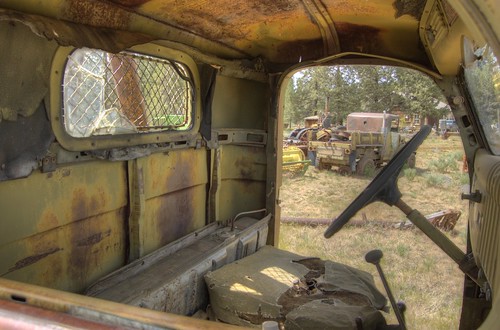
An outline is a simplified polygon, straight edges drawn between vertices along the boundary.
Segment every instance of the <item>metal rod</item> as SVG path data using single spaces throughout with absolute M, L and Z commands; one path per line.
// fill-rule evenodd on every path
M 372 250 L 365 255 L 365 259 L 366 261 L 375 265 L 379 274 L 389 299 L 392 307 L 397 318 L 399 324 L 402 330 L 406 330 L 405 321 L 399 308 L 390 289 L 388 282 L 386 279 L 382 269 L 380 265 L 380 259 L 382 258 L 383 254 L 381 250 Z
M 465 253 L 459 248 L 444 234 L 440 230 L 435 227 L 418 211 L 413 209 L 402 200 L 400 198 L 395 204 L 400 210 L 406 214 L 407 218 L 427 236 L 447 254 L 451 258 L 459 265 L 465 258 Z
M 401 211 L 405 213 L 408 219 L 417 227 L 457 264 L 462 271 L 481 287 L 483 286 L 485 281 L 477 276 L 478 270 L 476 265 L 470 263 L 468 258 L 465 253 L 450 240 L 447 236 L 434 226 L 418 211 L 413 209 L 402 200 L 400 198 L 394 205 L 398 207 Z

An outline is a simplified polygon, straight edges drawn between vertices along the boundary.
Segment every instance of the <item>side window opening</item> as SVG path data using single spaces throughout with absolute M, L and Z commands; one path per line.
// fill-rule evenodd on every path
M 147 55 L 129 52 L 114 54 L 95 49 L 81 48 L 71 53 L 66 62 L 63 81 L 63 106 L 64 128 L 70 136 L 78 138 L 103 135 L 136 134 L 163 131 L 184 131 L 192 128 L 193 93 L 192 80 L 188 68 L 180 63 Z
M 488 144 L 492 152 L 496 155 L 500 155 L 500 67 L 497 59 L 490 48 L 486 46 L 476 51 L 477 60 L 470 65 L 465 67 L 464 74 L 469 94 L 476 110 L 485 136 Z

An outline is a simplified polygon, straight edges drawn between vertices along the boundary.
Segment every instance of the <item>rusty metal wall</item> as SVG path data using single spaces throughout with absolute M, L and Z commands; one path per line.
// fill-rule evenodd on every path
M 266 207 L 266 153 L 264 148 L 260 147 L 227 145 L 222 147 L 220 159 L 221 177 L 221 184 L 219 190 L 218 200 L 219 210 L 218 215 L 220 220 L 225 220 L 230 219 L 240 212 L 260 209 Z
M 123 163 L 92 162 L 62 167 L 53 172 L 47 173 L 36 172 L 27 178 L 0 182 L 0 203 L 2 230 L 0 232 L 0 276 L 40 285 L 72 291 L 80 291 L 91 282 L 123 264 L 125 256 L 125 227 L 127 215 L 127 185 L 126 168 Z
M 216 82 L 213 103 L 212 107 L 213 111 L 212 125 L 213 129 L 222 128 L 263 129 L 266 129 L 267 113 L 269 108 L 270 96 L 269 85 L 265 83 L 228 77 L 219 75 Z
M 219 185 L 217 189 L 214 214 L 215 220 L 228 220 L 240 212 L 259 209 L 266 207 L 266 190 L 267 166 L 266 149 L 264 145 L 254 146 L 245 141 L 219 146 L 217 172 Z M 232 129 L 241 134 L 248 132 L 252 129 L 266 130 L 271 98 L 270 85 L 266 83 L 228 77 L 223 75 L 218 75 L 215 89 L 212 109 L 213 113 L 212 120 L 212 129 Z M 275 210 L 267 210 L 271 213 Z
M 144 221 L 142 225 L 143 243 L 143 254 L 150 252 L 187 234 L 205 225 L 207 171 L 206 150 L 202 149 L 184 149 L 166 154 L 162 153 L 153 155 L 143 160 L 144 175 L 145 205 Z
M 99 278 L 125 264 L 129 245 L 128 226 L 130 209 L 129 200 L 128 170 L 126 162 L 94 161 L 62 167 L 51 173 L 33 173 L 29 178 L 0 182 L 0 202 L 2 229 L 0 233 L 0 276 L 17 280 L 70 291 L 79 292 Z M 207 169 L 205 150 L 186 149 L 152 155 L 140 160 L 143 169 L 145 201 L 143 216 L 139 219 L 141 254 L 146 254 L 205 225 Z

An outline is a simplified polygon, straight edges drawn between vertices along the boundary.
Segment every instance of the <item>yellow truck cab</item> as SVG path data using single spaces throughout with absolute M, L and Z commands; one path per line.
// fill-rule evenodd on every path
M 470 169 L 470 186 L 462 197 L 470 201 L 468 248 L 463 252 L 422 222 L 419 213 L 402 202 L 399 192 L 385 196 L 401 168 L 429 132 L 427 125 L 395 156 L 353 204 L 326 229 L 324 237 L 330 237 L 343 227 L 354 213 L 375 198 L 396 206 L 457 263 L 456 271 L 465 273 L 461 329 L 496 329 L 500 323 L 500 225 L 500 175 L 499 92 L 500 20 L 497 0 L 380 0 L 376 1 L 264 0 L 247 1 L 109 0 L 0 0 L 0 329 L 24 328 L 139 329 L 217 329 L 241 326 L 298 328 L 322 326 L 359 329 L 404 329 L 404 322 L 388 325 L 379 311 L 389 304 L 364 273 L 324 261 L 316 263 L 279 249 L 281 170 L 285 89 L 295 73 L 304 68 L 326 65 L 388 65 L 406 67 L 429 76 L 439 86 L 454 115 Z M 316 271 L 341 272 L 344 285 L 363 283 L 363 304 L 353 309 L 326 299 L 316 301 L 308 311 L 278 299 L 290 288 L 300 290 L 303 277 Z M 351 310 L 344 323 L 330 324 L 338 311 Z M 251 268 L 259 281 L 244 272 Z M 341 285 L 333 279 L 326 286 Z

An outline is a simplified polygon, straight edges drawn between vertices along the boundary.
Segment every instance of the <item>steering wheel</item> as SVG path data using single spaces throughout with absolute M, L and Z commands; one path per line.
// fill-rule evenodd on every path
M 412 155 L 429 134 L 431 130 L 430 126 L 425 125 L 411 138 L 409 142 L 404 145 L 389 162 L 370 183 L 342 213 L 335 219 L 331 223 L 324 233 L 324 238 L 329 238 L 339 231 L 357 212 L 365 206 L 373 202 L 378 201 L 384 202 L 392 207 L 402 196 L 397 185 L 398 176 L 407 159 Z

